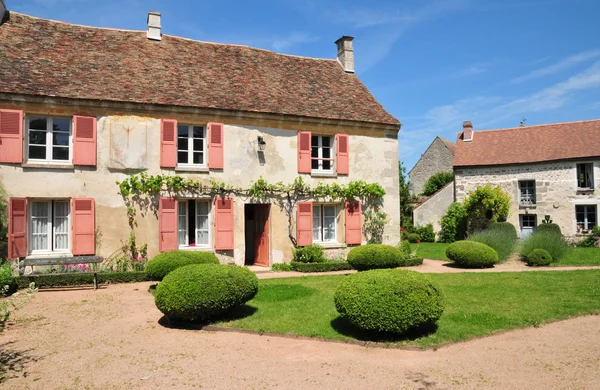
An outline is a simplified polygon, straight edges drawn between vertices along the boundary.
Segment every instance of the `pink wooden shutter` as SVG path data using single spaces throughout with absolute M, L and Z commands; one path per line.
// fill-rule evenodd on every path
M 224 169 L 224 155 L 223 151 L 224 137 L 224 125 L 221 123 L 208 123 L 208 137 L 209 141 L 208 146 L 209 146 L 208 159 L 208 165 L 210 169 Z
M 177 163 L 177 121 L 169 119 L 161 119 L 161 138 L 160 161 L 160 166 L 163 168 L 175 168 Z
M 297 246 L 307 246 L 312 244 L 313 216 L 313 207 L 312 202 L 297 202 L 297 232 L 296 234 Z
M 96 166 L 97 154 L 96 117 L 75 116 L 73 117 L 74 127 L 74 132 L 73 143 L 74 147 L 73 154 L 73 164 L 83 166 Z
M 177 224 L 177 200 L 172 198 L 165 197 L 161 197 L 159 205 L 159 251 L 162 252 L 178 249 Z
M 8 238 L 8 255 L 9 259 L 23 257 L 27 256 L 27 239 L 26 228 L 27 224 L 26 211 L 26 205 L 27 203 L 26 198 L 9 198 L 9 215 Z
M 356 244 L 360 245 L 362 242 L 362 225 L 361 206 L 360 202 L 346 202 L 345 207 L 346 211 L 345 216 L 346 224 L 345 229 L 346 243 L 352 245 Z
M 234 201 L 232 198 L 217 198 L 215 201 L 216 237 L 215 242 L 215 249 L 220 250 L 234 250 L 234 217 L 233 213 Z
M 0 162 L 9 163 L 23 163 L 23 111 L 17 110 L 0 110 Z
M 90 198 L 73 198 L 72 201 L 73 228 L 72 226 L 73 236 L 73 249 L 72 251 L 74 255 L 91 255 L 95 254 L 95 216 L 94 199 Z
M 348 135 L 342 134 L 336 134 L 336 158 L 337 174 L 349 175 L 349 139 Z
M 311 173 L 311 168 L 312 167 L 311 160 L 311 132 L 298 132 L 298 173 Z

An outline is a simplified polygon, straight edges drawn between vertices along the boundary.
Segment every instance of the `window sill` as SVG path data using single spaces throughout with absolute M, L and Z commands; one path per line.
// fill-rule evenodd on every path
M 25 259 L 44 258 L 63 257 L 67 258 L 70 257 L 74 257 L 74 256 L 71 251 L 67 252 L 62 252 L 56 251 L 54 252 L 50 252 L 30 253 L 27 257 L 26 255 Z
M 214 248 L 207 247 L 193 246 L 180 246 L 179 245 L 178 250 L 192 251 L 196 251 L 209 252 L 213 253 L 215 252 Z
M 592 188 L 578 188 L 576 192 L 578 194 L 593 194 L 595 190 Z
M 519 204 L 519 208 L 522 209 L 536 209 L 537 205 L 535 204 Z
M 72 170 L 76 168 L 73 164 L 67 163 L 62 164 L 47 162 L 46 163 L 42 162 L 28 162 L 21 165 L 24 168 L 34 168 L 53 169 L 57 169 Z
M 338 177 L 337 173 L 332 172 L 318 171 L 311 171 L 311 177 L 321 177 L 336 178 Z
M 313 241 L 313 244 L 318 245 L 323 248 L 326 249 L 340 249 L 347 245 L 345 243 L 333 242 L 321 242 Z
M 200 172 L 207 173 L 211 170 L 207 167 L 203 167 L 187 166 L 176 166 L 175 171 L 178 172 Z

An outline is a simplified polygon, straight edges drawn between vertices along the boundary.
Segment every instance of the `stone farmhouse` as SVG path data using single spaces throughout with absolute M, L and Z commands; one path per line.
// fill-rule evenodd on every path
M 354 73 L 353 37 L 345 36 L 336 41 L 338 58 L 322 59 L 286 55 L 244 46 L 203 42 L 162 34 L 160 13 L 149 12 L 147 31 L 131 31 L 80 26 L 11 12 L 0 26 L 0 182 L 9 199 L 9 252 L 11 258 L 91 255 L 110 256 L 129 238 L 128 209 L 116 183 L 136 174 L 177 176 L 247 189 L 261 177 L 269 183 L 290 183 L 299 177 L 314 189 L 319 183 L 343 185 L 358 181 L 380 184 L 386 192 L 380 207 L 388 215 L 382 241 L 397 245 L 399 238 L 397 135 L 401 125 L 375 99 Z M 256 197 L 228 192 L 209 196 L 163 191 L 146 205 L 134 204 L 137 242 L 147 242 L 149 255 L 172 249 L 214 251 L 224 263 L 264 265 L 289 261 L 295 247 L 318 243 L 332 250 L 365 242 L 360 201 L 305 197 L 292 204 L 276 196 Z
M 510 194 L 512 201 L 508 222 L 516 226 L 522 238 L 531 233 L 547 216 L 560 226 L 564 236 L 575 236 L 588 233 L 597 225 L 600 202 L 600 119 L 580 122 L 560 123 L 474 132 L 472 122 L 463 122 L 463 132 L 458 136 L 454 161 L 455 183 L 455 200 L 460 201 L 478 186 L 488 184 L 501 187 Z

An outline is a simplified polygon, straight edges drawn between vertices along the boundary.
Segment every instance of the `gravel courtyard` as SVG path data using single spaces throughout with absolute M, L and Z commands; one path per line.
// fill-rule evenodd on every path
M 150 283 L 105 286 L 97 291 L 86 289 L 41 291 L 20 314 L 19 320 L 0 335 L 1 364 L 9 380 L 1 385 L 11 389 L 121 389 L 137 388 L 210 389 L 317 388 L 340 389 L 449 389 L 460 388 L 597 389 L 600 378 L 600 316 L 586 316 L 534 328 L 510 332 L 426 351 L 388 349 L 302 339 L 262 336 L 251 334 L 174 329 L 162 326 L 161 316 L 147 290 Z

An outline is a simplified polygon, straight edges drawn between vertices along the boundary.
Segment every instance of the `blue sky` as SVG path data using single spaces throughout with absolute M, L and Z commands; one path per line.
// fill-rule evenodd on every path
M 9 10 L 73 23 L 116 28 L 145 30 L 147 10 L 161 11 L 163 33 L 207 41 L 244 44 L 290 54 L 333 59 L 337 53 L 333 41 L 343 35 L 355 35 L 356 73 L 386 109 L 403 123 L 399 139 L 399 156 L 409 170 L 437 134 L 454 141 L 463 121 L 472 120 L 475 130 L 518 126 L 524 116 L 528 125 L 600 118 L 600 2 L 596 0 L 395 0 L 348 1 L 332 0 L 209 1 L 155 0 L 5 0 Z

